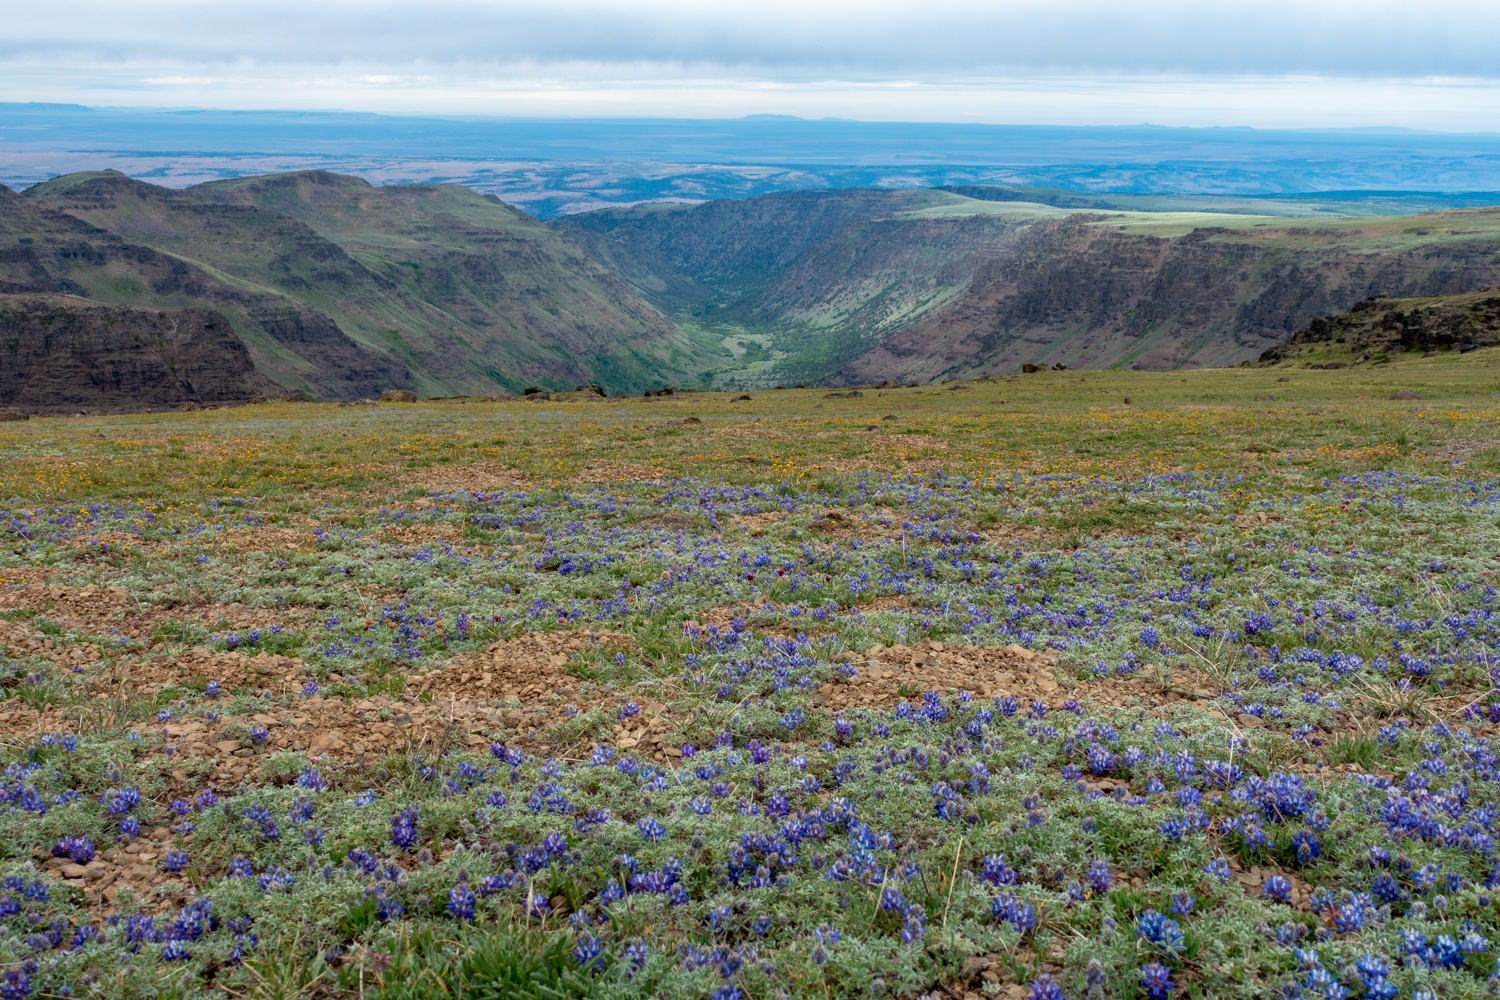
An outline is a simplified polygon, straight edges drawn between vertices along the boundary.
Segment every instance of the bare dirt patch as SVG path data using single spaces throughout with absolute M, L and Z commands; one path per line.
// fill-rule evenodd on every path
M 924 692 L 968 692 L 979 698 L 1014 696 L 1023 706 L 1037 700 L 1054 709 L 1067 699 L 1103 707 L 1124 707 L 1147 702 L 1155 709 L 1181 702 L 1199 702 L 1215 697 L 1201 674 L 1178 668 L 1165 685 L 1151 675 L 1060 681 L 1056 673 L 1062 659 L 1058 650 L 1035 651 L 1016 645 L 990 647 L 949 645 L 930 640 L 911 646 L 876 647 L 843 656 L 856 673 L 823 685 L 819 692 L 824 708 L 835 711 L 853 708 L 888 708 L 918 698 Z
M 862 612 L 913 612 L 918 607 L 912 603 L 907 595 L 897 595 L 883 595 L 866 602 L 862 602 L 855 610 Z
M 878 449 L 901 454 L 910 454 L 921 451 L 934 451 L 947 452 L 951 446 L 947 440 L 933 435 L 918 433 L 882 433 L 874 439 L 874 446 Z
M 43 735 L 56 733 L 60 734 L 75 735 L 79 727 L 75 713 L 57 709 L 35 709 L 15 699 L 0 702 L 0 739 L 19 744 L 30 744 Z
M 598 484 L 633 482 L 657 482 L 666 480 L 669 476 L 665 471 L 654 466 L 637 463 L 609 460 L 600 460 L 589 462 L 571 478 L 584 482 Z
M 650 515 L 642 522 L 646 525 L 673 531 L 692 530 L 698 526 L 699 522 L 696 517 L 682 512 L 669 511 Z
M 1490 452 L 1496 450 L 1496 444 L 1493 440 L 1475 439 L 1452 439 L 1444 442 L 1437 447 L 1423 453 L 1433 459 L 1450 464 L 1464 464 L 1481 452 Z
M 312 547 L 316 542 L 311 526 L 303 528 L 273 525 L 258 525 L 236 528 L 229 532 L 226 539 L 237 547 L 263 552 L 292 551 Z
M 145 544 L 141 536 L 131 532 L 113 531 L 106 531 L 87 535 L 80 534 L 62 540 L 61 546 L 69 551 L 76 552 L 85 557 L 91 553 L 105 553 L 111 550 L 119 551 L 131 549 Z
M 661 760 L 680 756 L 680 750 L 667 741 L 674 726 L 667 700 L 676 688 L 672 685 L 654 686 L 645 694 L 582 682 L 567 671 L 572 655 L 591 650 L 611 651 L 628 648 L 633 641 L 623 633 L 607 631 L 571 632 L 529 634 L 494 644 L 483 652 L 409 678 L 405 690 L 423 699 L 431 698 L 432 709 L 465 712 L 465 706 L 506 724 L 521 747 L 567 758 L 587 753 L 599 739 L 606 739 L 619 749 L 651 753 Z M 564 731 L 567 723 L 579 714 L 601 709 L 616 715 L 618 720 L 608 733 L 581 736 Z M 490 707 L 474 706 L 473 702 L 488 702 Z
M 435 544 L 451 544 L 461 539 L 461 532 L 458 526 L 447 523 L 387 525 L 381 529 L 381 534 L 389 540 L 399 545 L 420 547 Z
M 51 567 L 41 566 L 30 566 L 26 567 L 0 567 L 0 586 L 20 585 L 26 587 L 34 587 L 45 586 L 55 572 Z
M 195 647 L 175 656 L 160 654 L 132 663 L 119 663 L 115 669 L 116 678 L 140 693 L 153 693 L 171 685 L 193 680 L 216 682 L 228 690 L 283 691 L 301 686 L 310 677 L 302 659 L 267 653 L 246 654 L 235 652 L 218 652 L 202 647 Z
M 190 622 L 212 629 L 233 631 L 310 623 L 319 616 L 318 610 L 304 606 L 256 607 L 239 604 L 199 603 L 155 594 L 149 601 L 120 587 L 70 587 L 53 585 L 0 591 L 0 610 L 30 610 L 65 632 L 85 636 L 120 636 L 154 643 L 155 629 L 166 623 Z M 91 644 L 78 644 L 68 637 L 50 636 L 28 622 L 0 623 L 0 643 L 18 651 L 38 653 L 58 662 L 89 663 L 99 659 L 101 649 Z
M 77 645 L 68 640 L 46 634 L 30 622 L 16 622 L 0 619 L 0 652 L 17 657 L 39 657 L 61 666 L 83 666 L 97 661 L 101 655 L 98 647 Z
M 0 592 L 0 609 L 36 609 L 53 608 L 63 611 L 70 617 L 86 616 L 123 606 L 131 599 L 128 591 L 121 586 L 99 587 L 91 585 L 81 587 L 53 586 L 30 586 Z
M 407 678 L 406 691 L 430 694 L 439 700 L 452 696 L 474 701 L 493 699 L 535 700 L 547 697 L 560 697 L 566 690 L 576 694 L 577 682 L 566 672 L 570 655 L 587 650 L 622 650 L 633 644 L 627 634 L 610 631 L 559 631 L 528 634 L 495 643 L 480 653 L 461 657 L 443 666 L 412 674 Z
M 893 521 L 883 513 L 875 515 L 862 511 L 827 508 L 814 517 L 808 524 L 809 529 L 822 535 L 845 539 L 868 541 L 895 539 L 901 535 L 902 529 L 899 523 L 880 523 Z
M 404 472 L 395 477 L 394 483 L 388 483 L 368 495 L 389 498 L 393 485 L 399 488 L 417 488 L 439 493 L 468 492 L 485 492 L 522 487 L 529 483 L 529 477 L 523 472 L 507 467 L 490 464 L 466 464 L 462 465 L 440 465 Z
M 754 537 L 764 535 L 767 529 L 785 520 L 786 514 L 781 511 L 769 511 L 750 514 L 737 514 L 729 516 L 726 526 L 733 530 L 742 530 Z
M 80 865 L 66 857 L 39 856 L 35 860 L 44 872 L 81 891 L 87 904 L 98 915 L 114 906 L 121 891 L 129 890 L 142 911 L 150 914 L 173 908 L 186 901 L 190 888 L 187 877 L 166 872 L 160 862 L 174 846 L 171 832 L 165 828 L 157 828 L 134 838 L 126 844 L 114 846 L 102 851 L 86 865 Z
M 422 753 L 435 758 L 453 750 L 480 750 L 503 735 L 504 709 L 463 702 L 424 703 L 416 699 L 384 695 L 351 700 L 320 695 L 267 704 L 259 711 L 216 718 L 186 718 L 169 722 L 159 729 L 172 748 L 177 767 L 166 775 L 172 796 L 185 796 L 205 786 L 221 792 L 268 783 L 262 765 L 271 755 L 286 751 L 306 753 L 315 763 L 334 766 L 326 778 L 337 781 L 337 765 L 367 766 L 401 753 Z M 259 741 L 249 734 L 262 729 Z

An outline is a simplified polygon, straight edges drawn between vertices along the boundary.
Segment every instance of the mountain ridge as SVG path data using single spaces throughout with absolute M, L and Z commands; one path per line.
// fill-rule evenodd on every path
M 1464 209 L 1410 216 L 1287 218 L 1199 208 L 1198 200 L 1160 202 L 1167 210 L 1106 207 L 1144 202 L 1024 188 L 988 188 L 790 192 L 694 205 L 660 204 L 608 209 L 544 223 L 490 195 L 455 185 L 372 185 L 363 179 L 316 170 L 230 179 L 172 190 L 107 170 L 59 176 L 20 193 L 0 186 L 0 293 L 63 295 L 128 309 L 200 309 L 218 314 L 244 345 L 255 371 L 286 393 L 350 400 L 398 388 L 435 396 L 600 384 L 615 394 L 669 384 L 741 389 L 799 382 L 841 385 L 939 380 L 1000 373 L 1028 364 L 1159 369 L 1249 362 L 1312 322 L 1375 295 L 1435 296 L 1500 286 L 1500 209 Z
M 1420 295 L 1460 292 L 1500 283 L 1500 209 L 1469 209 L 1405 217 L 1287 218 L 1226 213 L 1103 209 L 1099 196 L 1060 195 L 1063 205 L 1015 200 L 1030 191 L 1007 189 L 976 198 L 950 191 L 830 193 L 815 220 L 805 221 L 785 194 L 712 205 L 607 210 L 553 221 L 605 261 L 629 256 L 623 275 L 677 321 L 718 325 L 765 339 L 767 355 L 784 359 L 752 373 L 717 372 L 715 384 L 750 386 L 791 380 L 851 385 L 892 379 L 903 382 L 991 374 L 1029 363 L 1156 368 L 1235 364 L 1252 359 L 1320 315 L 1335 313 L 1373 294 Z M 726 232 L 778 254 L 774 275 L 745 246 L 733 251 L 717 245 Z
M 15 291 L 62 291 L 125 305 L 218 305 L 247 344 L 259 368 L 287 390 L 325 398 L 359 398 L 390 388 L 414 388 L 424 395 L 516 391 L 529 384 L 605 382 L 636 391 L 664 376 L 682 381 L 715 352 L 691 339 L 579 247 L 492 196 L 441 185 L 375 187 L 360 179 L 315 171 L 237 179 L 184 189 L 161 188 L 108 170 L 57 177 L 0 203 L 0 212 L 29 217 L 27 225 L 51 232 L 69 231 L 94 249 L 80 255 L 54 255 L 20 275 L 18 263 L 0 267 L 0 286 Z M 180 273 L 179 286 L 165 286 L 156 273 L 164 269 Z

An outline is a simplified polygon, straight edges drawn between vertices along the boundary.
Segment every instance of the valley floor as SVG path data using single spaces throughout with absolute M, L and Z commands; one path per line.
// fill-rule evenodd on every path
M 1459 997 L 1496 989 L 1500 814 L 1500 348 L 1365 368 L 1043 373 L 913 389 L 684 394 L 653 400 L 250 406 L 229 410 L 0 423 L 0 996 L 695 997 Z

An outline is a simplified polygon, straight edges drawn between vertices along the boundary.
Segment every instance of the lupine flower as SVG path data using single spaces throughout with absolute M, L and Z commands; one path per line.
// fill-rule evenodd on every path
M 1027 1000 L 1067 1000 L 1062 989 L 1052 978 L 1049 974 L 1043 973 L 1030 983 L 1030 989 Z
M 1170 970 L 1159 963 L 1152 962 L 1141 968 L 1140 979 L 1141 987 L 1144 994 L 1149 1000 L 1169 1000 L 1174 985 L 1171 979 Z
M 599 938 L 595 935 L 585 934 L 578 938 L 573 951 L 573 956 L 580 966 L 591 971 L 597 971 L 603 957 L 603 948 Z
M 64 836 L 54 847 L 52 852 L 54 856 L 66 856 L 76 863 L 85 865 L 91 862 L 95 856 L 95 846 L 87 837 Z
M 1178 955 L 1184 950 L 1184 940 L 1178 922 L 1154 910 L 1145 910 L 1136 920 L 1137 935 L 1156 952 L 1166 955 Z
M 413 805 L 403 809 L 393 817 L 391 829 L 391 841 L 393 845 L 403 850 L 408 850 L 414 847 L 418 840 L 417 824 L 419 817 L 419 810 Z
M 1273 875 L 1265 879 L 1261 887 L 1262 895 L 1266 898 L 1277 902 L 1286 903 L 1290 902 L 1291 883 L 1284 876 Z
M 475 911 L 475 896 L 466 883 L 460 882 L 449 891 L 446 909 L 453 918 L 462 921 L 470 921 L 474 919 Z

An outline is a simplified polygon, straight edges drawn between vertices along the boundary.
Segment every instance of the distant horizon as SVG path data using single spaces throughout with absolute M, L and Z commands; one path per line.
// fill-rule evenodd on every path
M 0 100 L 0 109 L 60 110 L 123 113 L 213 113 L 255 115 L 315 115 L 521 123 L 560 122 L 574 123 L 647 121 L 720 123 L 759 120 L 818 124 L 847 124 L 926 127 L 1108 130 L 1151 129 L 1181 131 L 1209 131 L 1365 133 L 1383 133 L 1452 136 L 1500 136 L 1500 122 L 1495 128 L 1449 129 L 1393 124 L 1335 125 L 1186 124 L 1147 120 L 1100 123 L 1054 121 L 864 118 L 835 115 L 814 116 L 775 112 L 753 112 L 738 114 L 711 114 L 501 113 L 466 111 L 385 110 L 332 106 L 306 107 L 230 106 L 195 104 L 93 104 L 67 101 Z

